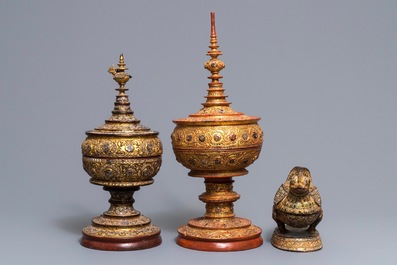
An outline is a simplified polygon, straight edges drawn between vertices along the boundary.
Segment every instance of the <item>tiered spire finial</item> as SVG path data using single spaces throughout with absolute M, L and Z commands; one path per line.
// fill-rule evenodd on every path
M 115 68 L 113 64 L 107 71 L 112 74 L 115 81 L 119 84 L 119 88 L 115 89 L 119 92 L 116 96 L 116 100 L 114 104 L 114 109 L 112 112 L 112 116 L 106 121 L 114 122 L 118 122 L 125 123 L 123 122 L 132 123 L 139 123 L 139 120 L 136 119 L 133 114 L 134 113 L 131 108 L 129 98 L 125 91 L 129 90 L 124 85 L 133 77 L 125 71 L 129 69 L 125 66 L 124 57 L 122 53 L 119 58 L 118 68 Z
M 226 97 L 224 94 L 223 83 L 219 82 L 219 78 L 220 79 L 224 77 L 218 74 L 225 66 L 224 62 L 218 59 L 218 56 L 222 55 L 222 52 L 217 48 L 219 48 L 216 31 L 215 20 L 215 13 L 211 11 L 211 22 L 210 49 L 206 54 L 212 58 L 205 63 L 204 67 L 211 72 L 211 76 L 207 77 L 212 80 L 209 84 L 208 95 L 206 96 L 207 100 L 206 102 L 202 104 L 204 107 L 219 106 L 228 106 L 231 104 L 226 101 Z
M 140 124 L 140 120 L 137 119 L 134 115 L 134 113 L 130 106 L 129 95 L 125 92 L 129 90 L 125 85 L 132 77 L 125 71 L 129 69 L 125 66 L 124 57 L 122 53 L 119 57 L 118 67 L 116 69 L 113 64 L 107 71 L 112 74 L 114 79 L 119 85 L 119 87 L 115 89 L 119 93 L 116 95 L 116 99 L 114 103 L 114 108 L 112 111 L 112 115 L 106 120 L 104 124 L 98 127 L 94 130 L 88 133 L 91 134 L 104 135 L 104 134 L 129 136 L 143 133 L 147 134 L 158 133 L 152 131 L 148 128 Z

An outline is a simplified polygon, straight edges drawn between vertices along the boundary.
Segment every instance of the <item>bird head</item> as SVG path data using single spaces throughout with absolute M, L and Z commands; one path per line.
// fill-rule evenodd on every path
M 287 180 L 290 190 L 291 193 L 297 196 L 304 196 L 308 194 L 310 190 L 311 182 L 311 176 L 309 171 L 307 168 L 299 167 L 295 167 L 290 173 Z

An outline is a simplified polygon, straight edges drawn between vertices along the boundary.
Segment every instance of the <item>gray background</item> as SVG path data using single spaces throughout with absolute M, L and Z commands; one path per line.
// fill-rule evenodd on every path
M 3 264 L 160 264 L 241 264 L 393 264 L 396 260 L 397 183 L 394 168 L 396 164 L 397 66 L 397 1 L 360 1 L 0 1 L 0 122 L 1 126 L 0 157 L 1 178 L 0 193 L 0 256 Z M 196 197 L 205 190 L 202 179 L 188 178 L 187 171 L 174 158 L 169 137 L 174 127 L 172 119 L 185 117 L 199 109 L 206 93 L 208 72 L 203 68 L 209 43 L 210 13 L 216 11 L 219 44 L 227 67 L 223 71 L 225 88 L 234 109 L 262 117 L 260 123 L 265 133 L 265 140 L 260 158 L 249 169 L 250 175 L 236 179 L 235 189 L 242 197 L 235 205 L 236 215 L 248 218 L 263 229 L 264 245 L 256 249 L 242 252 L 224 253 L 199 252 L 181 248 L 174 243 L 177 227 L 204 213 L 204 204 Z M 106 69 L 112 64 L 117 64 L 119 53 L 124 53 L 126 62 L 134 78 L 128 83 L 133 108 L 143 124 L 159 132 L 164 145 L 163 165 L 153 185 L 142 188 L 136 195 L 135 207 L 162 228 L 163 245 L 153 249 L 131 252 L 107 252 L 91 250 L 79 245 L 80 231 L 91 219 L 107 209 L 108 194 L 88 182 L 89 176 L 82 170 L 80 145 L 85 137 L 84 132 L 102 124 L 113 108 L 116 84 Z M 307 254 L 288 253 L 274 248 L 268 243 L 275 225 L 271 217 L 273 195 L 295 165 L 308 166 L 323 199 L 324 218 L 318 227 L 324 243 L 323 251 Z

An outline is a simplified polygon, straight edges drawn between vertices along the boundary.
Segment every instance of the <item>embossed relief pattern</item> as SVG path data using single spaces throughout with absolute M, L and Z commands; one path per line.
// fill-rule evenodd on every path
M 320 215 L 320 212 L 312 214 L 303 215 L 299 215 L 289 214 L 279 211 L 278 214 L 278 218 L 283 222 L 288 225 L 292 227 L 298 228 L 302 228 L 306 227 L 310 224 L 314 223 Z
M 248 227 L 251 225 L 251 221 L 248 220 L 243 218 L 234 218 L 230 219 L 220 218 L 198 218 L 196 219 L 191 219 L 189 222 L 189 226 L 194 227 L 209 229 L 234 229 Z
M 271 240 L 271 243 L 278 248 L 291 251 L 297 251 L 301 252 L 301 251 L 305 252 L 314 251 L 318 250 L 322 248 L 322 242 L 318 232 L 317 231 L 312 235 L 308 237 L 296 238 L 292 237 L 288 237 L 287 235 L 279 233 L 278 229 L 276 229 Z
M 261 228 L 252 225 L 248 228 L 224 230 L 202 229 L 203 228 L 197 229 L 186 225 L 179 228 L 178 232 L 183 235 L 195 238 L 200 238 L 208 240 L 218 239 L 221 240 L 234 239 L 251 237 L 258 236 L 261 232 Z
M 243 151 L 239 150 L 235 151 L 231 150 L 228 150 L 224 152 L 220 151 L 212 151 L 214 152 L 205 151 L 200 154 L 198 150 L 184 151 L 180 151 L 175 154 L 177 161 L 181 163 L 186 167 L 193 170 L 206 170 L 210 171 L 215 169 L 216 171 L 225 170 L 236 170 L 244 168 L 248 166 L 254 162 L 259 156 L 260 148 L 252 150 L 245 150 Z
M 100 228 L 102 227 L 89 226 L 83 229 L 83 233 L 84 233 L 90 236 L 98 237 L 121 238 L 127 238 L 143 236 L 149 236 L 151 235 L 160 233 L 160 229 L 152 225 L 142 227 L 138 227 L 135 229 L 128 228 L 124 229 L 120 229 L 119 227 L 112 229 L 108 227 L 105 228 L 107 229 Z
M 102 138 L 98 138 L 88 137 L 82 144 L 82 151 L 83 155 L 91 157 L 115 157 L 119 158 L 130 157 L 145 157 L 160 156 L 162 153 L 162 146 L 161 142 L 159 138 Z
M 250 125 L 218 126 L 210 126 L 188 127 L 177 126 L 172 135 L 172 144 L 174 149 L 181 148 L 213 148 L 218 146 L 221 147 L 242 147 L 262 145 L 263 139 L 263 133 L 258 124 L 251 124 Z
M 231 114 L 236 114 L 237 112 L 233 110 L 233 109 L 229 107 L 219 106 L 212 106 L 214 107 L 209 107 L 203 108 L 199 110 L 198 114 L 205 115 L 214 115 Z M 213 95 L 220 96 L 222 96 L 223 92 L 219 92 L 217 93 L 213 92 L 212 91 Z
M 206 192 L 205 194 L 209 195 L 215 193 L 215 194 L 224 193 L 228 193 L 233 192 L 233 184 L 231 183 L 216 183 L 206 182 Z
M 280 202 L 277 206 L 279 210 L 284 212 L 294 214 L 301 215 L 316 213 L 320 212 L 321 208 L 315 203 L 313 198 L 310 196 L 301 197 L 287 196 Z
M 102 216 L 93 219 L 92 221 L 94 225 L 111 226 L 120 227 L 137 226 L 141 226 L 150 224 L 151 220 L 147 217 L 141 216 L 138 218 L 105 218 Z
M 217 218 L 226 217 L 232 217 L 236 214 L 234 214 L 234 210 L 233 203 L 229 202 L 225 203 L 207 203 L 206 206 L 206 211 L 205 216 L 208 217 L 213 217 Z
M 121 182 L 138 181 L 149 180 L 156 175 L 160 168 L 161 164 L 161 157 L 146 158 L 138 159 L 103 159 L 99 158 L 83 157 L 83 167 L 86 172 L 93 178 L 97 180 L 112 181 Z

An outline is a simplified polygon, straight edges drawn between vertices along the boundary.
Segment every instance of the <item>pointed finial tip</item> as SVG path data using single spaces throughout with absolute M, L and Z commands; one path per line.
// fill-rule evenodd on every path
M 124 58 L 123 54 L 120 54 L 119 59 L 120 61 L 124 61 Z
M 210 15 L 211 13 L 211 37 L 216 37 L 216 33 L 215 20 L 215 12 L 211 11 Z

